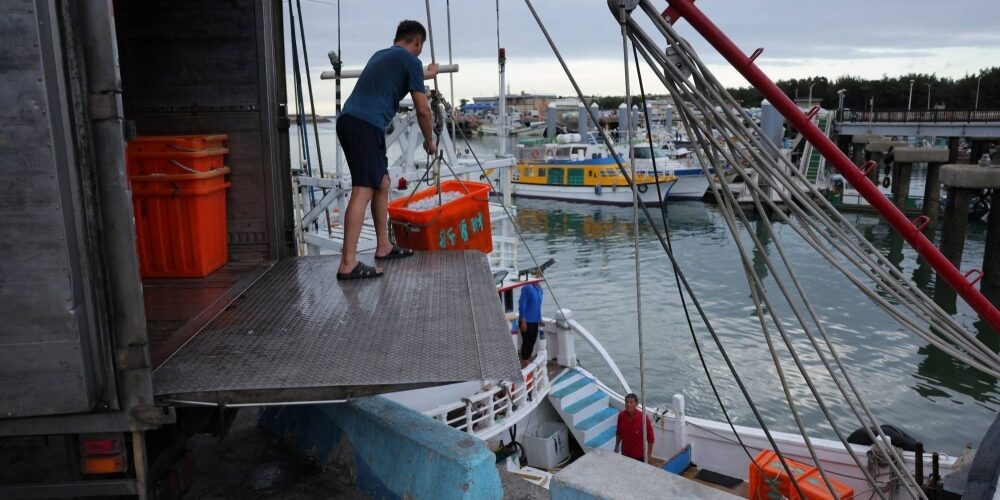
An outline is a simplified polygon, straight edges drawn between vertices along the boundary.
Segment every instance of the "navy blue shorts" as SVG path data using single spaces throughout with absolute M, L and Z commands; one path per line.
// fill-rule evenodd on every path
M 337 135 L 343 150 L 351 175 L 353 186 L 368 187 L 378 190 L 387 171 L 386 141 L 384 131 L 361 119 L 350 115 L 343 115 L 337 119 Z

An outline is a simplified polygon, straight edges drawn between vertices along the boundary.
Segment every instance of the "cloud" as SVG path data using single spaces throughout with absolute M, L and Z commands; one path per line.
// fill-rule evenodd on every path
M 915 71 L 957 77 L 997 63 L 1000 58 L 1000 35 L 996 33 L 995 20 L 1000 17 L 1000 3 L 995 0 L 967 0 L 945 7 L 929 0 L 843 0 L 836 2 L 812 0 L 706 0 L 697 4 L 736 44 L 750 53 L 758 46 L 766 49 L 758 62 L 775 79 L 818 75 L 832 77 L 848 74 L 874 77 Z M 559 48 L 588 93 L 621 94 L 623 90 L 621 34 L 617 23 L 602 0 L 536 0 L 532 1 Z M 452 54 L 463 70 L 455 77 L 456 96 L 468 97 L 496 92 L 497 11 L 495 1 L 455 0 L 451 2 Z M 500 44 L 506 49 L 512 89 L 567 94 L 572 92 L 548 45 L 522 0 L 500 0 Z M 361 68 L 374 50 L 390 46 L 397 22 L 408 18 L 427 23 L 423 2 L 396 0 L 341 0 L 341 44 L 346 68 Z M 337 47 L 336 0 L 301 0 L 312 69 L 329 69 L 325 53 Z M 725 62 L 683 19 L 676 27 L 726 85 L 741 85 L 743 81 Z M 446 0 L 431 0 L 435 52 L 440 63 L 448 59 Z M 647 19 L 639 23 L 658 39 L 663 39 Z M 424 63 L 430 62 L 430 48 L 425 46 Z M 288 47 L 288 13 L 284 19 Z M 658 0 L 653 5 L 667 5 Z

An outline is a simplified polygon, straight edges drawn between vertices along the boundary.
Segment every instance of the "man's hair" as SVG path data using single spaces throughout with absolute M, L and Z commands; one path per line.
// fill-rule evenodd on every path
M 404 20 L 398 25 L 394 40 L 394 43 L 403 40 L 407 42 L 412 42 L 418 35 L 424 42 L 427 38 L 426 30 L 423 25 L 417 21 L 411 20 Z
M 631 399 L 637 403 L 638 403 L 638 398 L 636 394 L 634 393 L 630 393 L 625 396 L 625 400 L 627 401 L 627 400 Z

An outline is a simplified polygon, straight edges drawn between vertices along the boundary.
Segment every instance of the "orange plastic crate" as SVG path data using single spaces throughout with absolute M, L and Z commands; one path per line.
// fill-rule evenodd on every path
M 225 176 L 231 171 L 227 166 L 207 172 L 192 174 L 131 176 L 130 181 L 132 192 L 140 273 L 143 278 L 204 277 L 227 262 L 226 190 L 230 185 Z
M 461 197 L 425 211 L 411 210 L 405 206 L 414 202 L 436 196 L 438 191 L 434 188 L 426 189 L 413 195 L 412 199 L 405 197 L 390 202 L 388 208 L 389 217 L 397 244 L 414 249 L 429 251 L 452 250 L 479 250 L 487 254 L 493 250 L 489 208 L 490 185 L 476 182 L 462 182 L 455 180 L 440 182 L 441 193 L 454 192 L 462 193 Z
M 757 465 L 751 464 L 749 470 L 749 487 L 748 498 L 752 500 L 767 500 L 771 498 L 768 494 L 771 487 L 771 482 L 775 483 L 778 493 L 791 500 L 795 500 L 800 498 L 780 462 L 776 453 L 771 450 L 764 450 L 753 460 Z M 833 499 L 817 468 L 786 458 L 785 460 L 795 476 L 795 480 L 807 499 Z M 831 478 L 831 482 L 842 500 L 853 500 L 854 489 Z
M 129 149 L 126 156 L 127 172 L 129 176 L 135 176 L 159 174 L 186 174 L 216 170 L 225 166 L 224 156 L 229 153 L 227 148 L 217 148 L 198 151 L 171 151 L 149 152 L 136 152 Z
M 141 153 L 186 152 L 192 152 L 223 148 L 228 138 L 227 134 L 202 134 L 200 135 L 141 136 L 136 137 L 128 143 L 129 151 Z

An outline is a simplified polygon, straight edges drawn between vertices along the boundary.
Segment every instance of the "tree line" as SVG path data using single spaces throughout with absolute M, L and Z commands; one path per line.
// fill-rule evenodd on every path
M 957 109 L 971 109 L 975 107 L 978 87 L 978 109 L 1000 109 L 1000 67 L 991 67 L 982 70 L 977 74 L 956 78 L 939 77 L 933 74 L 912 73 L 893 77 L 885 75 L 880 79 L 867 79 L 851 76 L 843 76 L 833 80 L 823 77 L 811 77 L 800 79 L 779 80 L 775 83 L 792 99 L 807 100 L 811 89 L 813 101 L 827 109 L 835 109 L 838 104 L 838 90 L 844 89 L 844 102 L 846 108 L 858 110 L 869 109 L 874 101 L 874 109 L 905 109 L 909 106 L 915 110 L 928 109 L 928 99 L 930 108 Z M 753 87 L 727 88 L 732 96 L 745 107 L 759 107 L 763 96 Z M 596 96 L 592 100 L 602 109 L 616 109 L 623 100 L 623 96 Z M 639 104 L 640 98 L 633 95 L 633 102 Z M 647 96 L 647 98 L 661 98 L 665 96 Z

